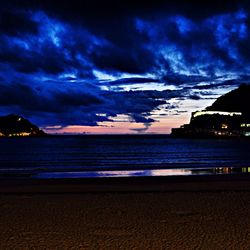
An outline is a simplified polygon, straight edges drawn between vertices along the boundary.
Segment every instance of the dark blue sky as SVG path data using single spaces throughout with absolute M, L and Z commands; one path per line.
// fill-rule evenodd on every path
M 0 14 L 0 114 L 16 113 L 25 116 L 35 123 L 51 132 L 68 132 L 67 128 L 77 132 L 103 132 L 107 133 L 118 132 L 168 132 L 171 127 L 187 121 L 191 111 L 204 108 L 212 103 L 218 96 L 235 88 L 242 83 L 248 83 L 250 79 L 250 51 L 249 47 L 250 3 L 246 1 L 207 1 L 207 3 L 195 1 L 135 1 L 131 3 L 127 1 L 72 1 L 10 1 L 1 3 Z

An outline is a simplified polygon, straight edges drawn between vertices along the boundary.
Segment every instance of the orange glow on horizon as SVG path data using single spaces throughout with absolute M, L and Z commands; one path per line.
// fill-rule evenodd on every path
M 195 101 L 191 100 L 184 100 L 178 103 L 178 110 L 184 111 L 183 113 L 177 112 L 176 113 L 176 109 L 172 109 L 166 110 L 164 106 L 152 112 L 150 117 L 155 120 L 147 129 L 143 123 L 136 123 L 127 115 L 118 115 L 115 117 L 111 117 L 112 122 L 102 122 L 98 123 L 98 126 L 85 126 L 73 125 L 62 127 L 60 125 L 50 126 L 42 128 L 46 133 L 51 134 L 139 134 L 170 134 L 172 128 L 177 128 L 184 124 L 189 123 L 191 117 L 191 113 L 198 110 L 202 110 L 213 103 L 213 100 L 204 100 Z
M 48 129 L 44 128 L 44 132 L 51 134 L 109 134 L 139 134 L 137 133 L 146 134 L 154 133 L 159 134 L 167 134 L 171 133 L 171 129 L 178 127 L 184 123 L 189 122 L 189 115 L 187 113 L 173 117 L 167 116 L 161 118 L 161 121 L 158 121 L 151 124 L 148 129 L 143 130 L 146 126 L 142 123 L 138 123 L 126 121 L 106 122 L 100 123 L 99 126 L 77 126 L 73 125 L 61 128 L 57 126 L 53 127 L 55 128 L 49 127 Z M 142 129 L 142 131 L 134 130 L 135 129 Z

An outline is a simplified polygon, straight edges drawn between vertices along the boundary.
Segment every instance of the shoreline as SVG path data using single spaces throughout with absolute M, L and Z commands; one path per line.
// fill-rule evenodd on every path
M 115 177 L 93 178 L 56 179 L 45 179 L 23 178 L 1 178 L 0 187 L 0 194 L 23 193 L 82 193 L 129 192 L 180 192 L 178 191 L 187 192 L 199 192 L 203 191 L 207 192 L 220 191 L 250 191 L 250 174 L 222 174 L 220 175 L 175 176 L 125 177 Z

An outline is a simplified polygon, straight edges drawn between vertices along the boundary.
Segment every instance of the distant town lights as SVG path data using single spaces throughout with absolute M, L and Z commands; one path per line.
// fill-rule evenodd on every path
M 226 124 L 222 124 L 221 127 L 223 129 L 227 129 L 228 127 L 228 125 Z
M 250 127 L 250 124 L 243 123 L 242 122 L 241 127 Z
M 32 134 L 28 132 L 20 132 L 22 133 L 17 133 L 9 134 L 8 137 L 24 137 L 29 136 Z

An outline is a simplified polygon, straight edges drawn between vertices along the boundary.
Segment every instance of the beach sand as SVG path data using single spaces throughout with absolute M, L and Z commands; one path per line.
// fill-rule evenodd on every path
M 128 185 L 128 179 L 124 183 L 120 181 L 100 183 L 68 182 L 58 182 L 53 184 L 49 182 L 30 183 L 29 185 L 8 183 L 2 184 L 0 188 L 0 249 L 158 249 L 250 249 L 250 183 L 246 178 L 242 180 L 208 180 L 196 181 L 192 180 L 170 181 L 166 179 L 142 180 L 138 182 L 134 180 Z

